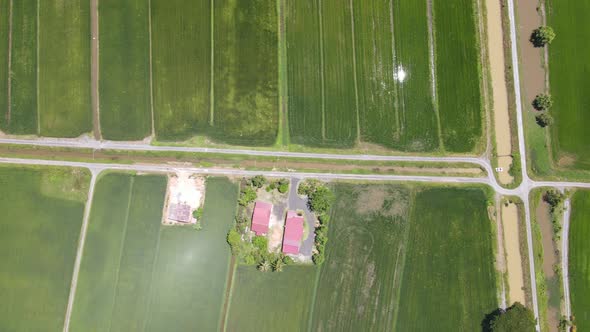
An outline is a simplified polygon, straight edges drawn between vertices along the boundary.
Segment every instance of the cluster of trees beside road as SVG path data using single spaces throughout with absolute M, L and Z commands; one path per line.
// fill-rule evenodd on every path
M 314 264 L 319 265 L 323 263 L 325 259 L 325 247 L 328 241 L 328 225 L 330 218 L 329 214 L 334 198 L 333 192 L 321 181 L 310 179 L 300 184 L 298 190 L 298 194 L 307 196 L 309 209 L 316 214 L 319 224 L 315 229 L 315 251 L 312 257 Z
M 544 128 L 552 125 L 554 121 L 552 116 L 548 113 L 553 103 L 551 95 L 547 94 L 538 94 L 532 102 L 532 106 L 538 111 L 543 112 L 535 116 L 538 125 Z M 554 30 L 548 26 L 541 26 L 533 31 L 530 38 L 531 43 L 536 47 L 544 47 L 552 42 L 556 36 Z

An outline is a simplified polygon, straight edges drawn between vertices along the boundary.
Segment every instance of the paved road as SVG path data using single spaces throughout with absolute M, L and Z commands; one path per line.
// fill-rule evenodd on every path
M 564 202 L 563 224 L 562 233 L 562 251 L 561 249 L 562 257 L 561 261 L 562 267 L 562 273 L 563 285 L 565 308 L 565 315 L 568 319 L 572 316 L 571 309 L 569 281 L 569 224 L 571 208 L 570 205 L 570 201 L 569 199 Z

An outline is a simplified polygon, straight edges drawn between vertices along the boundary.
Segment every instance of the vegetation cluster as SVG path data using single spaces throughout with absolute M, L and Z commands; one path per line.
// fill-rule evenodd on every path
M 329 212 L 334 199 L 334 194 L 323 182 L 311 179 L 300 184 L 297 192 L 301 195 L 306 195 L 308 198 L 308 206 L 310 210 L 316 214 L 319 224 L 315 230 L 315 252 L 312 257 L 313 261 L 317 266 L 323 263 L 325 259 L 325 247 L 328 241 L 328 224 L 330 219 Z

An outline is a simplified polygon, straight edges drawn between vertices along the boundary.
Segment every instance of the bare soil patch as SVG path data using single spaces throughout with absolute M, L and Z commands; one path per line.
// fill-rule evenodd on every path
M 525 303 L 524 281 L 522 264 L 522 260 L 520 252 L 519 227 L 518 209 L 516 205 L 510 202 L 508 205 L 503 204 L 501 208 L 501 215 L 504 232 L 504 241 L 507 258 L 507 265 L 510 303 L 516 302 Z
M 523 97 L 525 101 L 532 101 L 536 95 L 545 91 L 545 73 L 543 61 L 543 49 L 535 48 L 529 40 L 531 33 L 535 29 L 543 24 L 542 18 L 538 11 L 539 5 L 539 0 L 520 0 L 515 2 L 517 6 L 517 20 L 519 24 L 519 42 L 520 57 L 523 61 L 519 63 L 522 75 L 522 83 Z M 533 111 L 529 103 L 525 103 L 525 109 Z
M 566 167 L 574 165 L 576 161 L 576 157 L 572 155 L 568 154 L 561 154 L 559 159 L 558 161 L 558 165 L 561 167 Z
M 547 308 L 547 322 L 550 331 L 557 331 L 560 315 L 560 300 L 559 287 L 556 289 L 550 286 L 558 282 L 558 277 L 555 272 L 554 266 L 559 263 L 558 247 L 553 240 L 553 229 L 550 212 L 550 206 L 541 199 L 535 211 L 535 216 L 541 230 L 543 249 L 543 271 L 549 287 L 546 289 L 549 300 L 549 304 Z

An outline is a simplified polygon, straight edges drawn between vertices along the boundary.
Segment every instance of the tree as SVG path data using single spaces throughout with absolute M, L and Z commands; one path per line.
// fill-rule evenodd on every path
M 532 105 L 535 109 L 540 111 L 548 109 L 553 105 L 553 101 L 551 95 L 547 94 L 540 94 L 535 97 L 535 98 L 532 103 Z
M 310 209 L 315 212 L 319 214 L 323 214 L 327 212 L 330 208 L 332 201 L 334 197 L 333 193 L 325 186 L 321 186 L 316 188 L 316 190 L 310 193 L 308 197 L 309 201 L 308 204 Z
M 278 258 L 274 261 L 273 266 L 273 271 L 278 272 L 282 272 L 283 270 L 284 265 L 285 265 L 282 259 L 280 258 Z
M 286 193 L 288 191 L 289 185 L 288 183 L 284 184 L 279 184 L 278 191 L 282 194 Z
M 263 272 L 267 272 L 271 270 L 271 265 L 269 261 L 265 259 L 257 266 L 258 270 Z
M 549 190 L 543 195 L 543 200 L 549 204 L 552 208 L 553 209 L 555 208 L 562 203 L 565 198 L 564 194 L 556 190 Z
M 239 204 L 242 206 L 246 206 L 253 202 L 255 199 L 256 201 L 257 196 L 256 192 L 252 187 L 248 186 L 241 191 L 239 200 Z
M 262 188 L 267 181 L 265 177 L 261 175 L 257 175 L 253 177 L 252 177 L 251 181 L 250 181 L 252 185 L 253 186 L 257 188 Z
M 536 321 L 533 312 L 518 302 L 517 302 L 505 311 L 501 310 L 493 317 L 491 318 L 489 326 L 485 329 L 492 332 L 511 332 L 515 331 L 524 332 L 535 332 Z
M 197 210 L 193 211 L 193 217 L 198 221 L 200 221 L 203 214 L 203 208 L 201 207 L 200 206 Z
M 232 253 L 234 256 L 238 256 L 241 242 L 242 241 L 241 236 L 236 230 L 232 228 L 229 232 L 227 236 L 227 241 L 231 248 Z
M 541 114 L 536 116 L 536 121 L 538 125 L 544 128 L 545 127 L 552 125 L 554 121 L 552 117 L 547 113 L 543 113 Z
M 267 237 L 263 236 L 255 236 L 252 242 L 253 245 L 262 253 L 266 253 L 268 250 L 268 241 Z
M 551 44 L 556 35 L 554 31 L 551 27 L 547 26 L 541 26 L 533 31 L 532 36 L 531 34 L 530 40 L 536 48 L 537 47 L 543 47 L 548 44 Z

